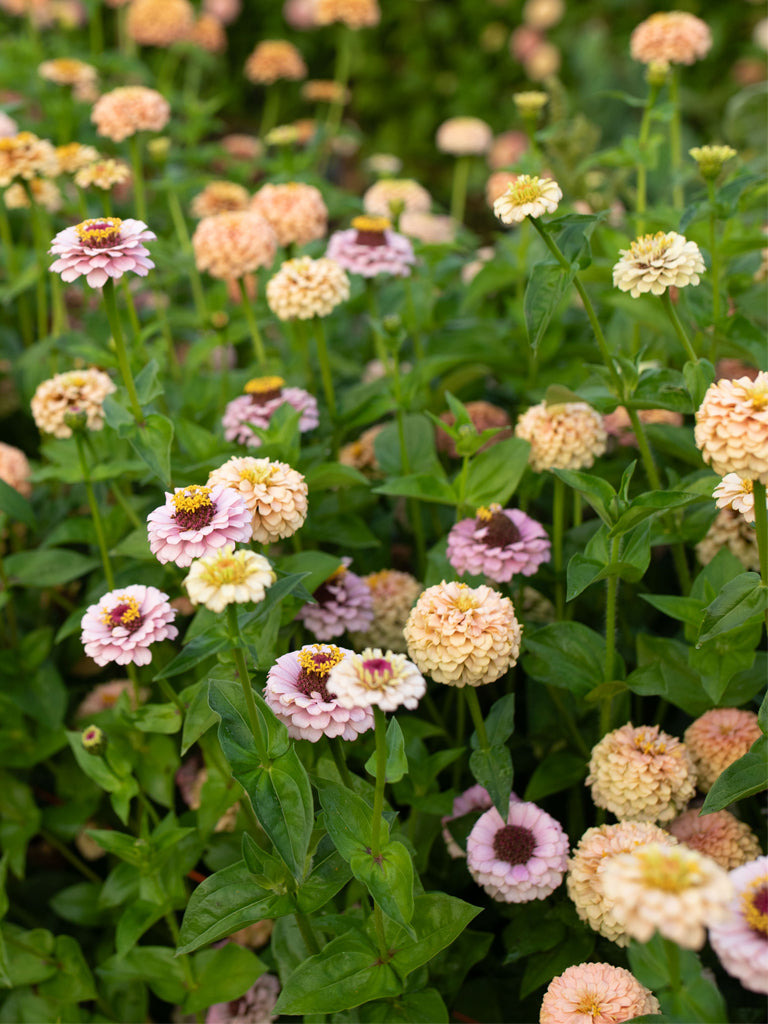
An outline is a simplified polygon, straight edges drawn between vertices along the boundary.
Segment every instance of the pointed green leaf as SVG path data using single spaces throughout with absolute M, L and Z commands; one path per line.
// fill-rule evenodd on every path
M 367 887 L 371 895 L 387 916 L 403 925 L 409 925 L 413 912 L 413 892 L 414 878 L 413 865 L 409 851 L 400 842 L 391 841 L 382 845 L 381 854 L 375 858 L 370 849 L 358 850 L 352 854 L 349 861 L 353 875 Z

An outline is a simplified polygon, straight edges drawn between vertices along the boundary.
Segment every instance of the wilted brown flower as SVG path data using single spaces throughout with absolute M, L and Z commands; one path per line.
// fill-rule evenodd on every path
M 706 534 L 696 545 L 696 553 L 701 565 L 708 565 L 724 546 L 738 559 L 747 570 L 759 571 L 760 563 L 756 532 L 741 513 L 730 508 L 725 508 L 720 510 Z
M 66 414 L 83 411 L 86 415 L 86 425 L 89 430 L 101 430 L 104 423 L 103 402 L 107 395 L 117 390 L 114 383 L 106 373 L 94 368 L 83 370 L 75 370 L 62 373 L 42 382 L 37 388 L 31 402 L 32 415 L 39 430 L 59 438 L 72 437 L 72 431 L 65 421 Z
M 374 443 L 375 439 L 384 428 L 384 424 L 378 424 L 369 428 L 356 440 L 345 445 L 340 449 L 338 458 L 342 464 L 350 466 L 372 477 L 381 476 L 381 469 L 375 454 Z
M 475 429 L 480 433 L 487 429 L 500 428 L 498 433 L 491 437 L 480 450 L 483 451 L 495 444 L 512 436 L 511 420 L 509 416 L 503 409 L 483 400 L 466 402 L 465 408 Z M 437 427 L 435 434 L 438 451 L 444 452 L 453 458 L 460 458 L 456 450 L 456 443 L 450 435 Z M 455 423 L 455 416 L 450 410 L 440 414 L 440 419 L 450 427 Z

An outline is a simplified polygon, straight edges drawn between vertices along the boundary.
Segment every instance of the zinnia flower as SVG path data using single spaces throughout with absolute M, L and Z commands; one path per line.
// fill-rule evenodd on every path
M 535 804 L 511 799 L 506 822 L 493 806 L 479 818 L 469 835 L 467 842 L 467 867 L 474 880 L 495 900 L 510 903 L 520 903 L 546 898 L 560 885 L 567 866 L 568 838 L 559 823 Z
M 768 484 L 768 372 L 760 371 L 754 381 L 745 376 L 736 380 L 722 379 L 710 385 L 696 414 L 695 441 L 702 454 L 702 458 L 721 476 L 731 473 Z
M 353 219 L 351 229 L 335 232 L 331 237 L 325 254 L 350 273 L 369 278 L 382 274 L 403 277 L 410 277 L 412 265 L 417 261 L 409 238 L 391 230 L 391 223 L 385 218 L 362 216 Z
M 224 25 L 228 25 L 236 20 L 240 13 L 242 8 L 241 0 L 203 0 L 203 11 L 208 14 L 214 17 Z
M 112 159 L 100 159 L 76 171 L 73 182 L 79 187 L 84 189 L 93 186 L 108 192 L 116 185 L 122 184 L 130 179 L 131 171 L 125 163 Z
M 460 574 L 485 575 L 496 583 L 508 582 L 516 575 L 532 576 L 542 563 L 548 561 L 551 546 L 547 533 L 541 525 L 518 509 L 503 509 L 499 504 L 493 504 L 488 508 L 478 508 L 475 518 L 461 520 L 452 527 L 449 534 L 446 554 L 450 565 Z
M 69 283 L 84 275 L 89 286 L 101 289 L 108 279 L 118 280 L 128 271 L 143 277 L 155 266 L 144 243 L 157 237 L 141 220 L 108 217 L 87 220 L 75 226 L 60 231 L 53 239 L 49 253 L 59 256 L 50 267 L 51 271 L 60 273 L 63 281 Z
M 583 963 L 570 967 L 550 982 L 543 999 L 539 1018 L 540 1024 L 619 1024 L 645 1015 L 660 1014 L 660 1005 L 653 993 L 639 982 L 629 970 L 604 963 Z
M 334 80 L 322 80 L 314 79 L 304 83 L 301 88 L 302 99 L 312 102 L 321 103 L 349 103 L 350 95 L 349 89 Z
M 251 514 L 241 496 L 230 487 L 220 484 L 213 487 L 192 486 L 184 488 L 176 488 L 173 495 L 166 492 L 166 503 L 152 511 L 147 518 L 150 549 L 161 563 L 173 562 L 181 568 L 189 566 L 193 560 L 211 554 L 224 545 L 250 541 L 252 535 Z
M 343 446 L 339 452 L 339 462 L 357 469 L 371 477 L 381 476 L 381 469 L 376 456 L 374 443 L 377 436 L 384 428 L 384 424 L 377 424 L 367 429 L 358 439 Z
M 207 1010 L 204 1024 L 269 1024 L 277 1019 L 273 1012 L 280 990 L 280 985 L 277 976 L 268 973 L 260 975 L 254 984 L 239 999 L 224 1003 L 213 1004 Z
M 282 184 L 264 184 L 251 199 L 250 208 L 269 222 L 276 234 L 279 245 L 284 247 L 293 244 L 301 246 L 324 237 L 327 231 L 328 211 L 321 192 L 314 186 L 298 182 L 291 182 Z
M 695 147 L 689 150 L 689 154 L 696 162 L 702 176 L 707 180 L 713 180 L 718 177 L 725 163 L 737 155 L 737 151 L 728 145 L 708 145 L 701 147 Z
M 592 750 L 586 784 L 591 787 L 593 803 L 610 811 L 623 821 L 670 821 L 686 806 L 695 793 L 695 770 L 687 749 L 678 739 L 661 731 L 658 726 L 633 727 L 631 722 L 622 727 L 606 734 Z
M 406 644 L 404 636 L 404 628 L 412 607 L 423 589 L 423 585 L 410 574 L 396 570 L 385 569 L 362 577 L 371 592 L 372 601 L 373 621 L 370 627 L 365 631 L 352 633 L 352 639 L 358 649 L 377 646 L 401 653 L 406 653 Z
M 281 79 L 296 81 L 306 77 L 307 67 L 298 49 L 287 40 L 264 40 L 258 43 L 247 59 L 245 66 L 245 76 L 251 83 L 266 85 L 272 84 Z
M 6 189 L 3 198 L 6 209 L 29 209 L 31 204 L 27 189 L 31 191 L 35 203 L 49 212 L 56 212 L 61 209 L 63 202 L 61 192 L 55 183 L 47 179 L 35 178 L 26 183 L 26 187 L 20 182 L 15 182 Z
M 278 718 L 285 724 L 291 737 L 317 742 L 323 735 L 351 740 L 374 727 L 374 717 L 369 707 L 343 707 L 327 689 L 328 675 L 333 668 L 353 652 L 331 645 L 315 644 L 281 656 L 269 670 L 264 691 L 264 699 Z
M 281 320 L 299 319 L 304 320 L 317 316 L 322 317 L 328 316 L 335 307 L 349 298 L 350 290 L 349 280 L 343 269 L 332 260 L 324 257 L 313 259 L 307 255 L 283 262 L 278 272 L 268 281 L 266 291 L 268 304 L 273 313 Z
M 97 133 L 116 142 L 120 142 L 140 131 L 158 132 L 163 130 L 170 119 L 170 106 L 167 100 L 155 90 L 141 86 L 128 86 L 117 88 L 101 96 L 94 105 L 91 114 L 91 121 L 96 125 Z
M 127 696 L 130 707 L 134 710 L 138 707 L 132 682 L 127 679 L 119 679 L 100 684 L 90 691 L 80 704 L 75 712 L 75 718 L 79 719 L 95 715 L 112 709 L 124 692 Z M 146 701 L 149 696 L 149 690 L 145 688 L 139 688 L 139 698 L 141 702 Z
M 14 135 L 0 137 L 0 188 L 5 188 L 16 179 L 29 181 L 36 177 L 54 177 L 58 172 L 58 162 L 52 142 L 37 137 L 34 133 L 24 131 Z
M 628 935 L 640 942 L 647 942 L 656 931 L 686 949 L 700 949 L 704 944 L 708 925 L 725 919 L 733 890 L 728 874 L 710 858 L 682 845 L 665 845 L 650 843 L 637 847 L 634 851 L 613 856 L 606 865 L 603 874 L 603 888 L 607 899 L 613 903 L 613 913 Z
M 305 604 L 296 616 L 319 640 L 324 641 L 341 635 L 346 631 L 363 631 L 369 629 L 373 621 L 373 604 L 370 590 L 359 576 L 348 569 L 352 559 L 345 557 L 341 566 L 313 592 L 314 604 Z
M 699 275 L 705 271 L 704 260 L 696 243 L 675 232 L 659 232 L 653 235 L 647 233 L 632 242 L 629 249 L 620 251 L 621 259 L 613 266 L 613 284 L 623 292 L 629 291 L 633 299 L 647 292 L 660 296 L 671 286 L 679 288 L 692 284 L 699 285 Z
M 613 903 L 607 899 L 603 887 L 603 875 L 605 867 L 613 856 L 631 851 L 650 842 L 673 845 L 678 841 L 661 828 L 649 822 L 620 822 L 589 828 L 584 834 L 573 852 L 568 868 L 566 883 L 568 894 L 574 905 L 579 917 L 593 929 L 620 946 L 628 945 L 629 937 L 613 912 Z
M 188 0 L 131 0 L 126 21 L 126 30 L 129 37 L 140 45 L 159 47 L 165 48 L 188 37 L 194 26 L 195 12 Z
M 0 479 L 25 497 L 30 497 L 32 489 L 29 479 L 30 475 L 30 467 L 26 455 L 18 448 L 0 441 Z
M 131 585 L 123 589 L 110 591 L 101 598 L 99 602 L 88 607 L 81 621 L 81 638 L 86 654 L 101 666 L 113 661 L 121 665 L 129 664 L 146 665 L 151 662 L 150 645 L 166 639 L 174 639 L 179 632 L 173 624 L 176 613 L 168 602 L 168 595 L 151 586 Z
M 630 52 L 633 59 L 646 64 L 661 62 L 690 65 L 702 58 L 709 52 L 712 42 L 710 31 L 706 23 L 697 17 L 687 12 L 677 11 L 656 12 L 635 27 L 630 38 Z
M 484 811 L 492 807 L 493 802 L 487 790 L 481 784 L 476 784 L 453 799 L 451 814 L 441 817 L 442 835 L 449 856 L 453 859 L 466 859 L 466 853 L 454 839 L 448 827 L 450 822 L 469 814 L 474 811 Z M 511 794 L 510 799 L 518 799 L 515 794 Z
M 746 823 L 741 821 L 728 811 L 722 810 L 701 816 L 698 808 L 692 808 L 670 823 L 669 830 L 681 843 L 711 858 L 726 870 L 732 870 L 760 856 L 761 848 L 758 838 Z
M 313 15 L 315 24 L 322 26 L 337 22 L 341 22 L 351 29 L 356 30 L 378 25 L 380 18 L 380 12 L 377 0 L 314 0 Z
M 251 514 L 253 539 L 260 543 L 268 543 L 291 536 L 303 525 L 307 514 L 307 485 L 304 477 L 285 463 L 264 458 L 242 457 L 234 456 L 209 474 L 208 486 L 223 483 L 241 494 Z
M 261 267 L 270 267 L 274 261 L 277 245 L 277 238 L 271 226 L 264 218 L 249 210 L 221 213 L 203 218 L 199 223 L 192 237 L 192 242 L 197 268 L 201 271 L 208 271 L 214 279 L 237 280 Z
M 594 409 L 584 402 L 574 402 L 550 405 L 543 402 L 531 407 L 519 417 L 515 431 L 516 435 L 530 442 L 529 464 L 535 472 L 554 469 L 568 469 L 577 470 L 591 468 L 595 459 L 605 453 L 607 437 L 602 418 Z
M 526 133 L 518 130 L 510 130 L 499 134 L 494 140 L 487 158 L 489 167 L 493 170 L 503 170 L 514 166 L 527 150 L 529 143 Z
M 43 79 L 58 85 L 73 87 L 74 93 L 77 98 L 86 98 L 95 88 L 97 77 L 96 67 L 74 58 L 55 58 L 41 63 L 38 67 L 38 73 Z
M 350 654 L 330 670 L 327 682 L 328 691 L 333 694 L 340 705 L 349 708 L 378 706 L 382 711 L 391 712 L 402 706 L 413 710 L 426 692 L 426 683 L 418 669 L 402 654 L 389 650 L 385 653 L 379 648 L 367 648 L 360 654 Z
M 712 492 L 718 509 L 728 508 L 741 513 L 746 523 L 755 523 L 753 483 L 752 479 L 744 479 L 734 472 L 725 475 Z M 768 508 L 768 496 L 765 502 Z
M 301 413 L 298 428 L 301 433 L 314 429 L 319 423 L 317 400 L 305 390 L 295 387 L 284 387 L 285 382 L 281 377 L 271 376 L 253 379 L 246 384 L 245 394 L 228 403 L 222 420 L 226 441 L 233 441 L 253 447 L 258 447 L 263 443 L 252 427 L 266 429 L 276 410 L 287 404 Z
M 487 586 L 472 588 L 462 583 L 444 581 L 423 592 L 410 614 L 404 631 L 409 657 L 423 673 L 431 676 L 435 681 L 461 687 L 466 685 L 477 686 L 494 681 L 518 661 L 522 632 L 512 602 Z
M 734 894 L 729 905 L 726 919 L 710 924 L 709 933 L 710 942 L 724 969 L 750 991 L 768 994 L 768 857 L 762 855 L 753 861 L 731 871 L 729 876 L 734 888 Z
M 363 196 L 363 206 L 365 213 L 371 216 L 380 216 L 388 218 L 396 218 L 401 212 L 420 213 L 429 213 L 431 206 L 431 195 L 423 186 L 411 179 L 382 178 L 369 187 Z
M 75 142 L 56 147 L 56 157 L 61 173 L 73 174 L 78 170 L 100 159 L 98 151 L 92 146 Z
M 563 195 L 559 185 L 552 179 L 522 174 L 507 187 L 507 191 L 493 203 L 493 212 L 504 224 L 521 223 L 526 217 L 538 218 L 545 213 L 551 213 L 556 210 Z
M 194 196 L 191 203 L 191 212 L 193 217 L 200 219 L 222 213 L 242 211 L 248 208 L 250 198 L 247 190 L 242 185 L 229 181 L 212 181 L 207 184 L 202 191 Z
M 511 421 L 507 412 L 494 404 L 481 400 L 466 403 L 465 408 L 475 430 L 480 433 L 488 429 L 497 428 L 497 433 L 491 437 L 478 451 L 484 451 L 503 440 L 512 436 Z M 444 452 L 452 458 L 461 458 L 456 451 L 456 441 L 445 431 L 438 428 L 435 433 L 437 447 L 439 451 Z M 453 426 L 456 418 L 453 412 L 447 411 L 440 414 L 440 420 L 449 426 Z
M 724 770 L 747 753 L 755 741 L 762 735 L 756 713 L 735 708 L 715 708 L 704 713 L 689 726 L 684 735 L 684 741 L 696 771 L 698 788 L 707 794 Z
M 219 612 L 232 603 L 258 603 L 264 600 L 267 590 L 277 579 L 270 562 L 263 556 L 247 549 L 234 550 L 234 544 L 227 544 L 212 553 L 192 562 L 189 573 L 183 582 L 192 604 L 204 604 L 210 611 Z
M 707 566 L 725 546 L 741 563 L 746 570 L 759 571 L 760 564 L 756 530 L 748 524 L 742 514 L 727 508 L 719 512 L 703 538 L 696 545 L 696 553 L 700 563 Z
M 456 224 L 452 216 L 405 210 L 400 217 L 399 226 L 402 233 L 412 237 L 426 245 L 440 245 L 449 244 L 454 241 L 456 233 Z
M 489 125 L 481 119 L 474 117 L 453 117 L 445 121 L 439 126 L 436 137 L 436 144 L 438 149 L 443 152 L 454 156 L 473 155 L 483 155 L 490 149 L 493 139 L 493 134 Z
M 486 202 L 492 209 L 496 201 L 506 194 L 508 188 L 516 182 L 519 176 L 518 174 L 507 170 L 498 170 L 491 174 L 487 180 L 485 190 Z
M 85 412 L 87 430 L 101 430 L 104 424 L 103 402 L 107 395 L 115 391 L 116 386 L 107 374 L 94 368 L 83 370 L 66 371 L 42 382 L 37 388 L 31 402 L 31 411 L 36 424 L 40 431 L 61 439 L 72 437 L 72 430 L 65 420 L 69 413 Z

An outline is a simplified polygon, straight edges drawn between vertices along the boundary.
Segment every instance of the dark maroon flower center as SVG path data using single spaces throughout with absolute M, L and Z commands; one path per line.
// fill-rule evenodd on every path
M 491 514 L 489 518 L 477 517 L 476 522 L 477 528 L 486 530 L 481 542 L 487 547 L 492 548 L 501 548 L 511 545 L 520 541 L 521 537 L 520 531 L 514 523 L 504 512 L 498 511 Z
M 315 671 L 310 668 L 302 668 L 300 673 L 296 681 L 296 687 L 305 695 L 310 697 L 313 693 L 318 694 L 321 700 L 328 703 L 333 702 L 334 698 L 328 693 L 325 684 L 328 675 L 327 671 Z M 319 661 L 323 655 L 315 655 L 314 660 Z
M 173 517 L 177 525 L 183 530 L 193 530 L 200 529 L 209 525 L 214 517 L 216 510 L 214 503 L 210 503 L 206 505 L 201 505 L 195 509 L 183 509 L 176 512 Z
M 764 885 L 755 891 L 752 897 L 752 904 L 756 912 L 762 916 L 768 915 L 768 885 Z
M 105 618 L 113 628 L 121 626 L 131 633 L 138 629 L 142 624 L 143 618 L 140 614 L 136 614 L 136 607 L 130 603 L 125 603 L 120 603 L 106 613 Z
M 497 831 L 493 841 L 493 849 L 498 859 L 503 860 L 512 865 L 525 864 L 531 858 L 536 846 L 536 841 L 534 835 L 529 829 L 516 825 L 506 825 Z

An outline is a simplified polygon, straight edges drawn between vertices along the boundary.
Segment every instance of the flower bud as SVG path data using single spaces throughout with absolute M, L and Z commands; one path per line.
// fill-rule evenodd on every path
M 83 747 L 87 753 L 96 756 L 101 756 L 106 749 L 107 743 L 107 738 L 103 731 L 97 726 L 92 725 L 84 729 L 81 735 L 81 740 Z
M 713 146 L 709 145 L 701 147 L 695 147 L 689 150 L 689 154 L 697 163 L 700 173 L 705 180 L 713 180 L 717 178 L 721 171 L 724 164 L 733 157 L 737 155 L 737 151 L 726 145 Z

